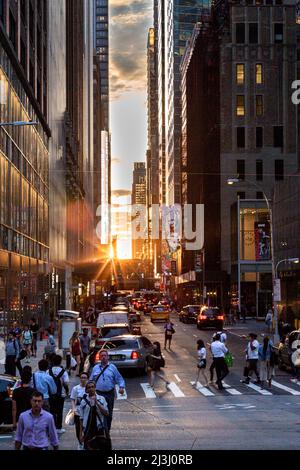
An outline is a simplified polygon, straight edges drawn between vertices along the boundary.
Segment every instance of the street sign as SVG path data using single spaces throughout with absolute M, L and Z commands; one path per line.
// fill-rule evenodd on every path
M 277 302 L 281 302 L 281 288 L 280 279 L 274 279 L 273 286 L 273 301 Z

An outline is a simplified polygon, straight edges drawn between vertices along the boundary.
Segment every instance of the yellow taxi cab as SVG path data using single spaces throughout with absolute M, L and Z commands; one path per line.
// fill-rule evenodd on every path
M 164 305 L 154 305 L 150 313 L 150 318 L 151 322 L 158 321 L 168 321 L 169 319 L 170 311 L 168 307 Z

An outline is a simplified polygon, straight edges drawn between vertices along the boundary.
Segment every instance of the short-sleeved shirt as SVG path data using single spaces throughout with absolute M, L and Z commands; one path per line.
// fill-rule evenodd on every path
M 71 392 L 70 398 L 74 400 L 76 405 L 76 414 L 79 415 L 80 413 L 80 406 L 81 400 L 84 394 L 86 394 L 85 387 L 82 387 L 79 383 L 79 385 L 74 386 Z
M 199 361 L 203 359 L 206 359 L 207 354 L 206 349 L 207 348 L 203 347 L 199 349 L 198 352 L 198 357 Z
M 16 408 L 17 406 L 16 414 L 16 418 L 18 422 L 19 415 L 23 412 L 28 410 L 31 409 L 31 400 L 32 394 L 35 390 L 34 388 L 30 387 L 22 387 L 22 386 L 13 390 L 13 392 L 12 399 L 16 401 Z

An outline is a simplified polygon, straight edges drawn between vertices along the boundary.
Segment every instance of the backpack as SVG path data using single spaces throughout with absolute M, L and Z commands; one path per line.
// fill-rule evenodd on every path
M 56 385 L 57 389 L 57 391 L 55 395 L 51 395 L 51 398 L 60 398 L 61 396 L 62 388 L 62 384 L 61 380 L 60 380 L 63 375 L 65 371 L 66 370 L 62 368 L 62 369 L 56 377 L 54 374 L 52 368 L 49 369 L 49 374 L 53 379 Z

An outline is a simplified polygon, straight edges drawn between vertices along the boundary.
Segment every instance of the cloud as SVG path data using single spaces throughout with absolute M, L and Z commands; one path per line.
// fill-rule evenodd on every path
M 120 95 L 126 92 L 146 90 L 146 85 L 147 60 L 146 53 L 148 27 L 152 26 L 153 5 L 151 0 L 137 0 L 129 1 L 125 6 L 123 0 L 112 0 L 110 4 L 110 54 L 111 59 L 110 64 L 110 96 L 112 100 L 118 99 Z
M 111 191 L 111 195 L 115 197 L 129 196 L 131 195 L 131 191 L 126 189 L 116 189 Z

